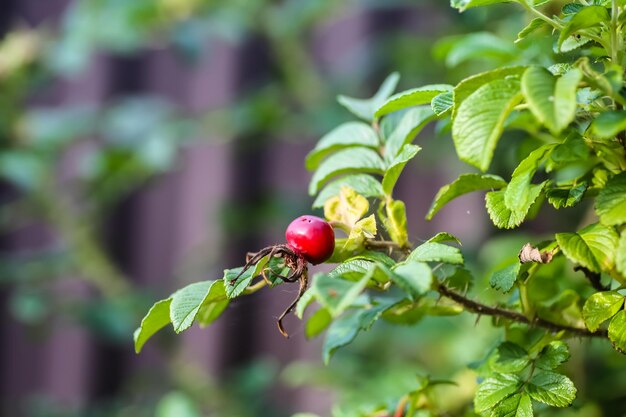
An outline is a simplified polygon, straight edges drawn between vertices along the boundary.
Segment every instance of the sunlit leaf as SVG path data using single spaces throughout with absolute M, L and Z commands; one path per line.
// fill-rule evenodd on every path
M 460 104 L 453 119 L 452 126 L 452 134 L 456 150 L 460 159 L 484 171 L 489 168 L 495 148 L 503 130 L 506 119 L 515 106 L 522 100 L 519 81 L 515 79 L 498 79 L 482 86 L 475 91 Z
M 583 266 L 593 272 L 599 273 L 603 271 L 609 271 L 614 267 L 615 261 L 616 250 L 619 238 L 617 234 L 612 228 L 597 223 L 589 226 L 575 233 L 559 233 L 555 235 L 558 244 L 561 249 L 568 259 L 575 263 Z
M 556 407 L 567 407 L 574 401 L 577 391 L 572 381 L 564 375 L 548 371 L 536 371 L 525 389 L 532 399 Z
M 619 225 L 626 222 L 626 171 L 611 178 L 600 192 L 595 203 L 596 210 L 602 223 L 608 225 Z
M 475 410 L 480 413 L 487 411 L 503 400 L 516 392 L 521 387 L 522 383 L 518 376 L 513 374 L 500 373 L 484 380 L 479 386 L 474 398 L 474 402 Z
M 139 328 L 134 333 L 135 353 L 140 353 L 146 341 L 162 328 L 170 323 L 170 310 L 171 298 L 161 300 L 154 304 L 143 319 Z
M 430 103 L 433 98 L 440 94 L 448 91 L 452 91 L 453 86 L 444 84 L 438 84 L 434 85 L 429 85 L 401 92 L 389 97 L 385 103 L 376 110 L 375 118 L 379 118 L 387 114 L 410 107 L 426 104 Z
M 604 292 L 598 292 L 589 297 L 585 303 L 583 309 L 583 318 L 588 329 L 592 331 L 598 330 L 601 324 L 615 315 L 624 305 L 624 296 L 615 291 L 608 291 Z
M 376 149 L 380 145 L 378 137 L 372 127 L 364 123 L 358 122 L 348 122 L 339 126 L 322 137 L 317 143 L 315 147 L 307 156 L 305 161 L 305 165 L 308 170 L 312 170 L 316 169 L 324 158 L 333 152 L 346 148 L 360 146 Z
M 369 99 L 360 99 L 348 97 L 342 95 L 338 96 L 338 102 L 345 107 L 351 112 L 362 119 L 369 121 L 373 120 L 376 111 L 389 97 L 395 89 L 400 78 L 398 73 L 391 73 L 384 81 L 375 95 Z
M 609 325 L 608 332 L 609 337 L 615 349 L 622 353 L 626 353 L 626 311 L 622 310 L 614 316 Z
M 378 154 L 373 150 L 360 147 L 358 148 L 341 150 L 331 155 L 322 162 L 314 173 L 309 186 L 309 195 L 316 195 L 321 186 L 333 177 L 344 174 L 367 173 L 383 174 L 385 170 L 384 163 Z

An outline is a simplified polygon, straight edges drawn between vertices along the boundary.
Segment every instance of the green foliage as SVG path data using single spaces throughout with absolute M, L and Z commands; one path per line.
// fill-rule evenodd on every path
M 309 154 L 306 159 L 306 167 L 310 170 L 317 168 L 326 155 L 343 148 L 359 146 L 369 147 L 374 149 L 379 146 L 379 141 L 375 132 L 371 127 L 364 123 L 356 122 L 348 122 L 338 127 L 323 137 Z
M 470 94 L 458 107 L 452 125 L 452 136 L 460 159 L 484 171 L 489 168 L 495 148 L 503 131 L 505 121 L 515 106 L 521 102 L 522 98 L 519 80 L 512 78 L 506 79 L 497 79 L 483 85 Z
M 522 90 L 533 115 L 550 130 L 556 136 L 574 120 L 576 108 L 576 92 L 583 75 L 580 70 L 574 69 L 559 77 L 554 77 L 547 69 L 539 67 L 531 67 L 524 74 L 522 78 Z
M 583 316 L 586 325 L 590 330 L 594 331 L 598 329 L 602 323 L 616 315 L 624 305 L 624 297 L 617 292 L 613 291 L 607 292 L 599 292 L 592 295 L 585 303 L 583 310 Z
M 373 416 L 394 414 L 407 416 L 464 415 L 531 417 L 536 412 L 571 406 L 578 390 L 560 368 L 571 357 L 566 340 L 572 337 L 594 337 L 610 341 L 617 352 L 626 352 L 626 316 L 623 291 L 626 284 L 626 177 L 625 124 L 623 17 L 625 5 L 621 2 L 579 2 L 564 6 L 560 14 L 550 16 L 558 2 L 522 0 L 452 0 L 451 5 L 461 11 L 498 3 L 516 3 L 535 17 L 518 35 L 518 48 L 484 32 L 454 39 L 444 58 L 451 67 L 488 55 L 497 57 L 502 66 L 464 78 L 454 86 L 431 84 L 394 93 L 400 76 L 391 74 L 370 100 L 339 96 L 339 102 L 362 121 L 346 122 L 322 137 L 305 162 L 313 173 L 308 193 L 316 198 L 313 207 L 324 207 L 325 217 L 346 237 L 338 237 L 331 262 L 338 263 L 330 272 L 316 274 L 298 301 L 295 314 L 305 321 L 305 336 L 314 338 L 326 331 L 321 355 L 327 364 L 336 352 L 382 321 L 396 325 L 421 325 L 431 317 L 456 316 L 463 312 L 493 318 L 489 323 L 501 337 L 497 346 L 484 354 L 485 359 L 471 366 L 479 378 L 472 405 L 462 404 L 457 410 L 440 412 L 422 391 L 406 391 L 395 403 L 345 415 Z M 487 191 L 484 202 L 491 221 L 499 229 L 513 229 L 541 214 L 545 199 L 557 210 L 588 209 L 581 226 L 559 226 L 550 230 L 545 241 L 528 242 L 535 237 L 517 236 L 515 246 L 503 245 L 484 257 L 494 256 L 480 278 L 474 278 L 475 268 L 466 266 L 458 238 L 443 232 L 420 244 L 413 242 L 407 228 L 414 215 L 393 191 L 407 166 L 420 163 L 421 147 L 412 143 L 426 125 L 436 120 L 442 133 L 449 127 L 458 158 L 482 172 L 465 173 L 438 191 L 426 216 L 429 220 L 453 199 L 470 192 Z M 223 281 L 193 284 L 154 306 L 135 335 L 137 351 L 150 336 L 171 321 L 176 331 L 182 331 L 199 317 L 216 318 L 225 301 L 264 288 L 273 260 L 266 257 L 235 279 L 240 269 L 226 271 Z M 587 281 L 572 279 L 575 271 L 582 271 Z M 307 283 L 306 275 L 300 281 L 302 290 Z M 535 50 L 526 45 L 537 39 Z
M 626 223 L 626 173 L 622 173 L 611 178 L 600 192 L 596 201 L 596 210 L 602 223 L 606 225 L 618 225 Z
M 374 119 L 379 108 L 385 104 L 393 92 L 395 90 L 400 77 L 398 73 L 393 73 L 384 81 L 379 89 L 373 97 L 369 99 L 359 99 L 347 97 L 342 95 L 338 96 L 338 102 L 355 115 L 364 120 L 370 122 Z
M 574 233 L 559 233 L 555 235 L 556 240 L 563 253 L 573 262 L 589 269 L 590 271 L 598 273 L 603 272 L 609 272 L 614 268 L 615 257 L 618 240 L 618 235 L 612 228 L 604 226 L 600 224 L 594 224 Z
M 430 221 L 436 213 L 450 201 L 462 195 L 476 191 L 498 189 L 504 187 L 507 183 L 501 178 L 497 176 L 488 174 L 484 175 L 478 174 L 463 174 L 456 180 L 450 184 L 443 186 L 436 195 L 429 211 L 425 218 Z

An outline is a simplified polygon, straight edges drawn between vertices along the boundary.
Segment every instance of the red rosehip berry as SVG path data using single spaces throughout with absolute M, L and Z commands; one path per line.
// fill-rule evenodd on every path
M 322 263 L 331 257 L 335 246 L 335 239 L 333 229 L 329 223 L 319 217 L 308 215 L 304 215 L 292 221 L 286 230 L 286 239 L 289 246 L 294 252 L 303 257 L 309 262 L 314 265 Z

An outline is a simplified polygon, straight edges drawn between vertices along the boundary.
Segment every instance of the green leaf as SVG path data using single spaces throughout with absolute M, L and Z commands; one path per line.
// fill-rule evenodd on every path
M 626 276 L 626 231 L 622 231 L 619 241 L 617 249 L 616 262 L 616 269 L 622 276 Z
M 491 287 L 501 292 L 506 293 L 510 291 L 513 287 L 518 277 L 521 266 L 520 262 L 515 262 L 515 263 L 501 270 L 496 271 L 490 278 L 490 283 Z
M 207 298 L 211 293 L 211 289 L 218 281 L 202 281 L 187 286 L 175 292 L 172 296 L 170 307 L 170 318 L 173 326 L 176 333 L 180 333 L 190 327 L 193 323 L 201 307 Z
M 461 12 L 471 8 L 483 6 L 500 3 L 506 3 L 514 0 L 451 0 L 451 7 L 456 8 Z
M 581 135 L 577 132 L 570 132 L 563 143 L 556 146 L 550 155 L 550 159 L 546 165 L 546 170 L 549 172 L 562 165 L 573 163 L 578 163 L 582 160 L 589 158 L 590 153 L 590 149 L 585 142 Z
M 407 219 L 406 214 L 406 208 L 404 202 L 400 200 L 393 200 L 389 202 L 385 206 L 386 215 L 383 219 L 385 227 L 390 236 L 393 241 L 402 247 L 405 247 L 408 243 Z
M 384 311 L 391 307 L 395 302 L 381 303 L 375 306 L 370 305 L 356 311 L 347 314 L 333 321 L 329 328 L 323 345 L 322 352 L 324 363 L 328 364 L 333 353 L 339 348 L 351 343 L 361 330 L 368 330 Z
M 578 326 L 583 321 L 581 307 L 581 298 L 578 293 L 571 289 L 565 289 L 556 298 L 549 301 L 538 304 L 537 309 L 537 315 L 542 317 L 547 320 L 560 324 L 572 326 Z M 534 291 L 538 290 L 537 284 L 534 284 Z M 548 278 L 543 278 L 544 282 L 548 281 Z
M 539 18 L 535 18 L 530 21 L 530 23 L 519 32 L 515 41 L 515 43 L 521 42 L 523 40 L 528 36 L 533 33 L 539 29 L 549 25 L 545 21 Z
M 415 302 L 406 299 L 395 305 L 384 313 L 383 318 L 390 323 L 406 325 L 411 325 L 416 323 L 426 316 L 452 316 L 457 315 L 463 312 L 463 307 L 451 301 L 442 300 L 438 300 L 428 297 L 421 297 Z
M 418 247 L 409 254 L 406 261 L 425 262 L 440 262 L 457 265 L 462 265 L 464 262 L 463 256 L 458 248 L 443 244 L 434 242 L 426 242 Z
M 140 353 L 146 341 L 152 337 L 157 332 L 171 322 L 169 312 L 170 310 L 171 298 L 163 300 L 161 300 L 154 304 L 147 314 L 142 320 L 140 327 L 134 332 L 134 344 L 136 353 Z
M 526 387 L 526 390 L 532 399 L 556 407 L 567 407 L 574 401 L 577 391 L 572 381 L 564 375 L 548 371 L 537 372 L 537 370 Z
M 376 111 L 389 97 L 395 89 L 399 80 L 399 74 L 394 72 L 386 78 L 375 95 L 369 99 L 359 99 L 347 97 L 342 95 L 338 96 L 338 102 L 355 115 L 367 121 L 372 121 Z
M 361 324 L 361 311 L 357 311 L 340 318 L 332 322 L 327 332 L 322 349 L 322 356 L 325 364 L 329 363 L 331 357 L 337 349 L 346 345 L 352 342 L 360 331 Z
M 548 157 L 550 152 L 555 148 L 556 144 L 549 144 L 539 147 L 528 155 L 517 167 L 513 173 L 511 180 L 504 192 L 504 202 L 507 208 L 513 212 L 525 212 L 530 207 L 537 198 L 531 182 L 540 164 Z
M 318 192 L 321 186 L 333 177 L 344 174 L 363 173 L 367 173 L 384 174 L 385 167 L 381 158 L 375 151 L 365 148 L 354 148 L 352 149 L 343 149 L 333 154 L 323 161 L 313 175 L 309 187 L 309 194 L 314 195 Z
M 463 80 L 457 85 L 453 91 L 454 101 L 454 105 L 452 111 L 452 119 L 456 119 L 456 114 L 462 102 L 463 102 L 478 89 L 486 84 L 496 80 L 501 80 L 507 78 L 519 78 L 525 71 L 527 67 L 521 66 L 514 67 L 505 67 L 481 73 L 467 78 Z
M 426 124 L 435 118 L 432 109 L 428 106 L 421 106 L 408 109 L 405 111 L 392 114 L 386 117 L 381 124 L 382 133 L 385 140 L 385 159 L 389 162 L 395 159 L 406 144 L 410 143 Z
M 606 225 L 618 225 L 626 223 L 626 172 L 623 172 L 609 179 L 609 180 L 604 188 L 600 192 L 595 202 L 595 207 L 602 223 Z
M 302 321 L 305 311 L 308 307 L 314 300 L 316 295 L 314 291 L 310 287 L 302 296 L 298 302 L 295 308 L 295 315 Z
M 207 295 L 203 301 L 197 314 L 196 319 L 200 326 L 201 327 L 206 327 L 215 321 L 229 305 L 230 301 L 226 295 L 225 284 L 223 280 L 218 280 L 210 288 Z
M 393 159 L 390 163 L 384 175 L 382 182 L 383 191 L 388 195 L 391 195 L 399 177 L 407 163 L 413 158 L 414 158 L 421 149 L 418 145 L 407 144 L 402 147 L 400 151 Z
M 475 412 L 482 413 L 492 408 L 501 401 L 513 394 L 521 387 L 522 383 L 517 375 L 503 373 L 505 374 L 497 374 L 492 377 L 485 379 L 479 386 L 474 399 Z
M 496 227 L 510 229 L 518 226 L 525 220 L 530 208 L 541 194 L 544 188 L 546 183 L 544 183 L 530 186 L 527 202 L 528 206 L 524 207 L 519 211 L 509 209 L 505 203 L 505 190 L 490 192 L 486 194 L 486 205 L 490 218 Z
M 305 338 L 311 339 L 317 336 L 323 332 L 332 322 L 332 316 L 329 311 L 325 308 L 320 308 L 308 319 L 305 325 Z
M 376 262 L 380 262 L 381 260 L 365 259 L 358 256 L 347 260 L 336 266 L 329 274 L 335 277 L 339 277 L 351 281 L 359 281 L 369 270 L 373 268 Z M 381 272 L 375 270 L 373 278 L 378 281 L 388 281 L 385 275 Z M 385 266 L 390 267 L 394 262 L 390 263 L 386 261 L 381 263 Z M 381 254 L 381 255 L 385 256 L 387 255 Z
M 626 353 L 626 311 L 622 310 L 614 316 L 609 325 L 608 332 L 609 338 L 612 343 L 614 348 L 621 353 Z
M 329 272 L 329 275 L 335 278 L 341 278 L 350 281 L 358 281 L 375 266 L 376 262 L 366 259 L 360 259 L 355 257 L 343 262 L 336 266 L 333 270 Z
M 475 280 L 470 271 L 465 268 L 447 264 L 443 264 L 433 272 L 437 278 L 444 281 L 452 288 L 464 292 L 468 290 L 473 284 Z
M 396 261 L 387 255 L 381 252 L 375 251 L 364 251 L 353 257 L 349 260 L 365 260 L 379 263 L 385 266 L 390 267 L 396 264 Z
M 320 191 L 312 206 L 314 208 L 318 208 L 323 207 L 326 201 L 332 197 L 339 195 L 342 186 L 346 186 L 351 188 L 364 197 L 372 197 L 377 198 L 385 196 L 380 182 L 371 176 L 366 174 L 356 174 L 343 177 L 328 184 Z
M 572 188 L 555 188 L 549 189 L 546 193 L 549 203 L 553 205 L 557 209 L 576 206 L 581 201 L 588 187 L 588 183 L 584 182 Z
M 535 362 L 535 366 L 540 369 L 549 370 L 555 369 L 570 358 L 570 355 L 568 347 L 566 343 L 562 341 L 553 341 L 542 349 L 538 357 Z
M 572 122 L 575 116 L 576 106 L 576 92 L 582 77 L 582 72 L 576 68 L 557 78 L 546 69 L 542 67 L 531 67 L 522 76 L 521 88 L 531 111 L 539 121 L 548 127 L 554 134 L 558 134 Z
M 437 193 L 426 217 L 427 220 L 431 220 L 436 213 L 449 202 L 460 196 L 474 191 L 485 190 L 500 189 L 508 184 L 500 177 L 495 175 L 485 174 L 463 174 L 453 182 L 442 187 Z
M 407 261 L 396 265 L 393 269 L 391 276 L 392 281 L 405 292 L 408 294 L 411 300 L 415 300 L 430 290 L 433 279 L 430 267 L 426 264 L 421 262 Z
M 533 417 L 533 411 L 531 399 L 527 394 L 523 393 L 524 394 L 516 394 L 506 399 L 496 406 L 491 412 L 490 417 Z
M 569 36 L 580 30 L 599 27 L 603 24 L 607 25 L 611 18 L 606 8 L 602 6 L 590 6 L 585 7 L 573 16 L 561 32 L 559 37 L 558 44 L 560 50 L 561 46 Z
M 373 268 L 372 268 L 356 282 L 354 282 L 338 279 L 336 275 L 324 274 L 317 275 L 313 283 L 312 288 L 316 295 L 316 300 L 335 318 L 339 316 L 354 303 L 364 290 L 368 282 L 372 278 L 373 272 Z
M 268 263 L 270 258 L 269 255 L 264 257 L 253 267 L 248 268 L 245 272 L 241 273 L 244 267 L 239 267 L 237 268 L 224 270 L 224 274 L 223 279 L 227 297 L 231 299 L 236 297 L 242 294 L 244 290 L 248 287 L 253 278 L 261 274 L 261 273 Z
M 572 3 L 568 3 L 564 5 L 562 9 L 562 13 L 566 15 L 573 15 L 577 13 L 585 7 L 585 6 L 581 4 Z
M 516 50 L 510 42 L 489 32 L 476 32 L 452 38 L 448 43 L 450 46 L 447 52 L 445 62 L 447 67 L 452 68 L 472 60 L 481 59 L 479 60 L 490 59 L 502 62 L 509 62 L 516 56 Z
M 616 232 L 611 228 L 597 223 L 589 226 L 575 233 L 560 233 L 555 235 L 558 244 L 565 256 L 573 262 L 587 268 L 593 272 L 599 273 L 603 271 L 610 271 L 614 267 L 616 250 L 619 238 Z
M 601 113 L 593 122 L 590 127 L 591 133 L 595 136 L 601 139 L 608 139 L 613 138 L 620 132 L 626 130 L 626 110 L 620 110 L 618 111 L 606 111 Z
M 615 315 L 624 305 L 624 296 L 615 291 L 607 291 L 605 292 L 598 292 L 589 297 L 585 303 L 583 309 L 583 318 L 587 327 L 591 331 L 595 331 L 599 329 L 601 324 Z
M 387 114 L 407 108 L 419 105 L 429 104 L 433 98 L 442 93 L 452 91 L 453 86 L 445 84 L 434 84 L 412 89 L 398 93 L 392 96 L 381 106 L 377 110 L 375 114 L 375 118 L 379 118 Z
M 357 251 L 363 249 L 364 244 L 367 239 L 372 239 L 376 236 L 377 230 L 376 220 L 374 214 L 373 214 L 357 222 L 351 230 L 348 237 L 343 246 L 343 251 Z
M 457 237 L 446 232 L 439 232 L 434 236 L 430 238 L 427 242 L 433 242 L 437 243 L 446 242 L 454 242 L 460 245 L 461 245 L 461 241 Z
M 492 369 L 497 372 L 504 373 L 513 373 L 520 372 L 531 362 L 527 352 L 520 346 L 511 342 L 504 342 L 499 345 L 496 351 L 496 359 L 492 364 Z
M 564 41 L 560 47 L 560 50 L 557 50 L 558 46 L 559 45 L 555 45 L 555 53 L 567 53 L 575 50 L 591 42 L 593 40 L 586 36 L 570 36 Z
M 454 102 L 453 97 L 453 92 L 446 92 L 441 94 L 440 94 L 433 98 L 431 102 L 431 107 L 436 116 L 438 117 L 442 116 L 447 113 L 452 109 Z
M 379 140 L 375 131 L 367 124 L 360 122 L 349 122 L 341 125 L 325 135 L 320 139 L 313 150 L 307 155 L 305 165 L 308 170 L 313 170 L 317 168 L 322 160 L 331 153 L 344 148 L 359 146 L 367 147 L 375 149 L 380 146 Z
M 502 133 L 506 119 L 515 106 L 522 100 L 519 81 L 515 79 L 499 79 L 486 84 L 479 88 L 460 104 L 452 123 L 452 134 L 457 153 L 460 159 L 484 171 L 488 169 L 497 143 Z

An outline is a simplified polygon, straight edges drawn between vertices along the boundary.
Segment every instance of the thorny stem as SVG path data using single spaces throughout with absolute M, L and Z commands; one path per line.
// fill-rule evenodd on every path
M 464 307 L 468 310 L 477 314 L 504 318 L 513 321 L 529 325 L 535 325 L 555 332 L 562 331 L 566 331 L 580 337 L 608 337 L 607 331 L 602 329 L 592 332 L 587 329 L 559 324 L 537 317 L 532 320 L 518 312 L 500 308 L 488 306 L 469 299 L 464 296 L 453 291 L 442 283 L 439 283 L 436 289 L 441 295 L 451 299 Z
M 595 289 L 598 291 L 608 291 L 611 287 L 605 286 L 601 283 L 601 275 L 593 272 L 586 268 L 579 265 L 579 266 L 574 267 L 574 271 L 579 271 L 583 272 L 585 276 L 593 287 Z
M 367 240 L 364 244 L 366 248 L 371 249 L 388 249 L 401 251 L 406 253 L 410 251 L 410 247 L 406 246 L 406 247 L 401 246 L 395 242 L 389 241 Z

